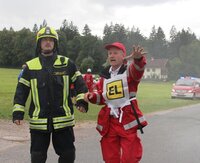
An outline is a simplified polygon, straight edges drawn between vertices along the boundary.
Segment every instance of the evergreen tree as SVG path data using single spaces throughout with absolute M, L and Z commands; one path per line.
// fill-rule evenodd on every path
M 148 48 L 151 56 L 153 56 L 155 58 L 168 58 L 167 53 L 167 43 L 164 32 L 161 27 L 158 27 L 158 29 L 155 28 L 155 26 L 153 26 L 152 31 L 150 35 Z
M 38 30 L 39 32 L 37 24 L 34 24 L 33 30 L 32 31 L 36 34 L 37 34 Z
M 83 36 L 86 36 L 91 35 L 91 31 L 88 25 L 87 24 L 84 26 L 83 33 L 82 31 Z
M 14 42 L 15 43 L 13 39 L 15 36 L 15 32 L 12 30 L 14 29 L 8 30 L 5 28 L 1 31 L 0 32 L 0 66 L 5 67 L 11 67 L 13 66 L 12 61 L 14 56 L 15 57 L 13 53 L 14 46 Z

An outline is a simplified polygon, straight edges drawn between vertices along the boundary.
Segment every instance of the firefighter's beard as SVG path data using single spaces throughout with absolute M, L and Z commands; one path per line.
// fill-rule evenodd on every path
M 53 50 L 42 50 L 41 53 L 45 56 L 49 56 L 53 55 Z

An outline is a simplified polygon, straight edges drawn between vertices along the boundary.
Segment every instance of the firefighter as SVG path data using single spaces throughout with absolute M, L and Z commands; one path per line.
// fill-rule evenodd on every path
M 90 92 L 94 91 L 93 90 L 94 82 L 93 81 L 93 77 L 91 73 L 91 69 L 89 68 L 88 67 L 87 72 L 84 76 L 85 77 L 83 77 L 85 81 L 89 91 Z
M 57 155 L 59 155 L 58 162 L 61 163 L 74 163 L 75 157 L 74 135 L 73 126 L 75 126 L 73 105 L 70 96 L 70 85 L 73 84 L 77 93 L 76 98 L 77 102 L 76 103 L 77 108 L 82 112 L 87 112 L 88 108 L 88 103 L 84 101 L 84 94 L 88 91 L 81 74 L 77 69 L 75 64 L 68 58 L 58 54 L 58 36 L 56 31 L 50 27 L 43 27 L 37 34 L 36 58 L 33 59 L 27 62 L 17 86 L 14 98 L 13 117 L 13 122 L 17 125 L 21 124 L 24 117 L 25 104 L 27 100 L 30 90 L 31 92 L 31 101 L 29 109 L 31 146 L 30 149 L 32 163 L 45 163 L 47 158 L 47 152 L 50 142 L 51 137 L 52 139 L 53 146 Z
M 138 85 L 143 75 L 144 71 L 144 67 L 146 63 L 146 60 L 144 55 L 143 48 L 139 47 L 140 46 L 135 47 L 131 55 L 126 57 L 126 50 L 124 45 L 119 42 L 115 42 L 104 47 L 108 52 L 108 56 L 109 66 L 104 69 L 100 75 L 99 85 L 100 87 L 97 92 L 89 92 L 85 94 L 85 100 L 95 104 L 104 105 L 100 111 L 98 115 L 97 125 L 97 129 L 102 137 L 101 144 L 103 159 L 106 163 L 137 163 L 141 160 L 142 154 L 142 146 L 140 138 L 138 137 L 137 130 L 139 129 L 143 132 L 142 128 L 148 124 L 139 108 L 137 103 L 136 96 Z M 125 61 L 125 57 L 130 62 Z

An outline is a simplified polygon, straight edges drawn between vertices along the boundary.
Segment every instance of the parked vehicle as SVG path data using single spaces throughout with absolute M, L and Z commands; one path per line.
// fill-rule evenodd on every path
M 172 89 L 171 94 L 171 98 L 188 98 L 193 99 L 200 98 L 200 78 L 188 77 L 182 77 L 175 82 L 177 83 L 174 83 Z

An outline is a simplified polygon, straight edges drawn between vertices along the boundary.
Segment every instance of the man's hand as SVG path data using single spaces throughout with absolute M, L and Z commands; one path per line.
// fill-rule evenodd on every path
M 86 113 L 86 109 L 82 106 L 77 106 L 77 108 L 80 112 L 85 113 Z
M 148 53 L 143 51 L 144 49 L 142 47 L 138 46 L 133 46 L 133 50 L 131 54 L 123 59 L 126 59 L 124 60 L 135 59 L 139 59 Z
M 85 99 L 85 96 L 84 99 L 78 100 L 76 104 L 76 107 L 80 112 L 85 113 L 87 112 L 89 108 L 88 107 L 88 103 Z
M 17 125 L 21 125 L 23 121 L 24 120 L 14 120 L 14 123 Z
M 86 93 L 85 93 L 84 97 L 84 101 L 88 103 L 89 102 L 89 98 L 90 100 L 93 96 L 93 94 L 89 92 L 88 92 Z M 77 108 L 80 112 L 85 113 L 87 112 L 85 108 L 83 107 L 85 106 L 77 106 Z
M 87 92 L 86 94 L 85 92 L 84 99 L 86 102 L 90 102 L 88 101 L 93 98 L 93 94 L 89 92 Z

